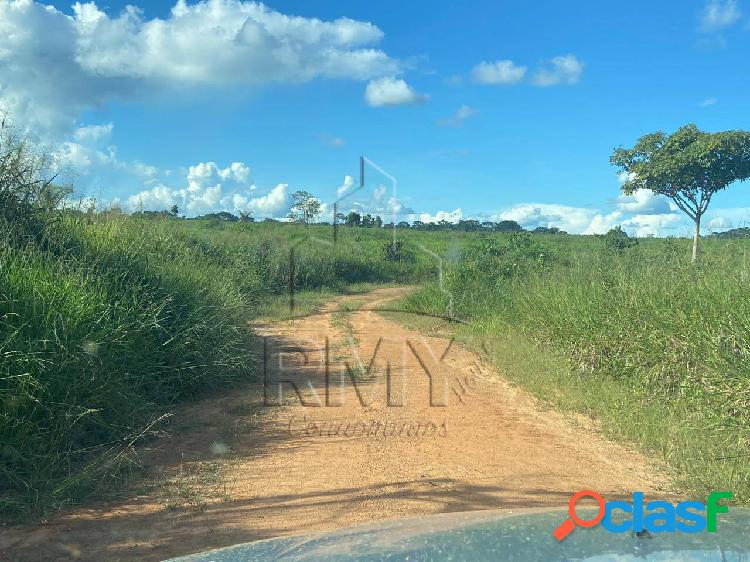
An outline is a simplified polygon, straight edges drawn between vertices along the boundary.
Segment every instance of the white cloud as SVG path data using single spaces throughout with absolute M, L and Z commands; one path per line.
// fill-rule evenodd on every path
M 473 80 L 482 84 L 514 84 L 521 81 L 525 76 L 527 69 L 525 66 L 517 66 L 510 60 L 499 60 L 494 62 L 482 62 L 473 68 L 472 73 Z
M 697 104 L 701 107 L 709 107 L 714 105 L 718 102 L 717 98 L 713 97 L 712 98 L 708 98 Z
M 258 217 L 275 216 L 286 213 L 290 205 L 288 184 L 279 184 L 264 195 L 256 195 L 256 186 L 249 184 L 251 177 L 250 168 L 243 163 L 236 162 L 225 168 L 220 168 L 215 162 L 206 162 L 190 166 L 187 172 L 187 184 L 179 188 L 172 188 L 162 183 L 127 198 L 127 206 L 132 210 L 168 210 L 174 203 L 185 213 L 192 216 L 211 212 L 226 211 L 234 212 L 249 211 Z
M 459 222 L 463 217 L 462 209 L 458 208 L 452 211 L 445 211 L 441 210 L 436 212 L 435 214 L 423 213 L 419 214 L 416 219 L 424 223 L 436 223 L 443 220 L 454 224 Z M 411 220 L 415 220 L 415 216 L 410 216 Z
M 250 197 L 245 203 L 244 208 L 260 216 L 276 216 L 283 211 L 285 213 L 289 206 L 289 189 L 287 184 L 282 184 L 277 185 L 264 195 L 255 197 Z M 243 206 L 235 201 L 235 210 L 242 210 Z
M 300 83 L 320 78 L 366 81 L 385 76 L 396 76 L 408 65 L 392 58 L 377 47 L 384 33 L 370 22 L 341 18 L 333 20 L 289 16 L 255 2 L 235 0 L 178 1 L 165 17 L 148 19 L 140 9 L 129 6 L 118 15 L 110 15 L 92 3 L 75 3 L 70 14 L 31 0 L 0 0 L 0 110 L 8 110 L 14 123 L 52 147 L 58 162 L 77 176 L 76 187 L 84 193 L 104 187 L 109 195 L 157 206 L 176 203 L 186 210 L 204 212 L 224 206 L 229 210 L 245 209 L 274 212 L 287 202 L 286 187 L 281 183 L 265 196 L 257 196 L 249 180 L 249 171 L 233 165 L 222 169 L 208 163 L 191 167 L 185 187 L 175 187 L 170 170 L 158 170 L 139 161 L 121 161 L 111 141 L 113 123 L 79 125 L 80 115 L 117 99 L 137 99 L 141 92 L 154 92 L 275 83 Z M 403 80 L 385 79 L 373 96 L 379 104 L 421 103 L 428 97 L 415 93 Z M 344 146 L 344 139 L 327 137 L 322 140 L 334 147 Z M 129 198 L 135 184 L 143 191 Z
M 249 167 L 240 162 L 234 162 L 229 167 L 222 169 L 218 167 L 216 163 L 211 162 L 201 163 L 189 167 L 187 176 L 188 184 L 187 190 L 190 192 L 198 192 L 209 186 L 220 184 L 224 182 L 229 182 L 239 184 L 246 184 L 250 179 L 251 171 Z
M 622 214 L 618 211 L 605 215 L 596 209 L 581 208 L 555 204 L 540 204 L 528 203 L 517 205 L 490 218 L 494 221 L 503 220 L 514 220 L 526 229 L 533 229 L 540 226 L 549 227 L 556 227 L 573 234 L 588 234 L 605 233 L 616 225 Z
M 367 85 L 365 93 L 365 101 L 369 106 L 374 107 L 404 105 L 414 105 L 421 104 L 427 101 L 428 96 L 418 93 L 402 79 L 387 77 L 370 81 Z
M 674 213 L 668 213 L 666 214 L 642 214 L 636 215 L 626 220 L 622 221 L 621 225 L 631 234 L 639 237 L 654 236 L 664 234 L 664 231 L 675 227 L 682 219 L 681 215 Z
M 79 141 L 86 141 L 97 142 L 105 139 L 109 139 L 112 133 L 113 127 L 113 123 L 109 123 L 100 125 L 90 125 L 77 128 L 74 133 L 74 138 Z
M 477 110 L 467 105 L 461 105 L 453 115 L 445 119 L 440 120 L 439 124 L 446 126 L 456 127 L 460 127 L 466 119 L 467 119 L 477 114 Z
M 667 198 L 655 194 L 651 191 L 643 189 L 638 189 L 631 196 L 624 195 L 620 195 L 617 200 L 616 204 L 617 210 L 629 213 L 636 213 L 644 215 L 657 215 L 672 212 L 672 208 Z
M 605 215 L 597 213 L 593 216 L 589 224 L 582 234 L 604 234 L 616 226 L 617 226 L 621 219 L 622 215 L 620 212 L 616 211 Z
M 130 209 L 134 211 L 145 210 L 169 210 L 172 205 L 177 201 L 177 193 L 166 185 L 160 184 L 149 190 L 142 191 L 135 195 L 130 196 L 127 202 Z
M 348 192 L 342 189 L 348 183 L 345 178 L 344 184 L 339 189 L 339 197 L 343 193 L 347 195 L 345 200 L 349 211 L 355 211 L 361 214 L 379 215 L 386 221 L 390 220 L 397 222 L 403 218 L 413 221 L 416 217 L 414 210 L 405 206 L 394 196 L 392 187 L 383 183 L 379 183 L 371 190 L 367 189 L 363 190 L 356 189 Z M 348 212 L 346 208 L 339 206 L 339 211 L 344 213 Z M 351 184 L 354 185 L 354 179 L 351 177 Z M 347 197 L 351 194 L 352 198 Z
M 371 23 L 342 18 L 328 22 L 313 18 L 287 16 L 258 3 L 235 0 L 216 0 L 189 5 L 183 0 L 179 0 L 166 20 L 144 20 L 139 9 L 127 8 L 119 17 L 111 18 L 92 4 L 74 4 L 75 22 L 78 38 L 78 60 L 82 67 L 98 75 L 150 78 L 148 79 L 213 84 L 287 82 L 307 81 L 317 77 L 365 79 L 395 70 L 397 64 L 381 51 L 363 47 L 380 42 L 384 33 Z
M 337 189 L 337 196 L 340 197 L 350 190 L 354 185 L 354 179 L 351 175 L 346 175 L 344 179 L 342 184 Z
M 710 209 L 705 217 L 704 222 L 709 230 L 721 230 L 733 228 L 746 227 L 750 226 L 750 208 L 722 208 Z
M 731 26 L 739 20 L 742 14 L 737 4 L 736 0 L 709 0 L 705 5 L 700 17 L 699 28 L 702 33 L 712 33 Z
M 419 214 L 407 209 L 406 218 L 410 221 L 419 220 L 425 223 L 434 223 L 444 220 L 455 224 L 464 219 L 472 219 L 497 222 L 507 220 L 514 220 L 527 230 L 532 230 L 538 227 L 556 227 L 569 233 L 586 235 L 603 234 L 619 225 L 623 227 L 629 234 L 641 237 L 659 235 L 689 233 L 690 227 L 680 213 L 674 212 L 668 207 L 664 213 L 635 212 L 635 207 L 627 210 L 616 210 L 607 214 L 596 208 L 586 208 L 555 204 L 523 203 L 494 214 L 465 215 L 460 208 L 452 211 L 438 211 L 434 214 L 426 213 Z M 750 221 L 750 209 L 730 209 L 723 212 L 737 215 L 744 214 L 746 221 Z M 726 220 L 716 219 L 715 224 L 726 224 Z M 646 204 L 644 208 L 651 209 Z
M 239 84 L 298 83 L 320 78 L 366 80 L 399 72 L 402 64 L 375 47 L 383 36 L 383 32 L 371 23 L 342 18 L 331 21 L 285 15 L 258 3 L 235 0 L 213 0 L 189 4 L 179 0 L 165 19 L 146 19 L 138 8 L 128 7 L 119 16 L 111 17 L 92 3 L 76 3 L 70 16 L 52 7 L 27 0 L 0 0 L 0 105 L 11 112 L 16 123 L 39 134 L 58 138 L 72 131 L 81 112 L 88 108 L 99 107 L 111 99 L 135 97 L 140 91 L 199 86 L 217 86 Z
M 76 48 L 77 36 L 74 19 L 54 9 L 29 1 L 0 0 L 0 106 L 11 113 L 15 123 L 40 135 L 72 131 L 78 116 L 83 109 L 100 105 L 107 98 L 119 93 L 128 92 L 130 85 L 125 83 L 116 84 L 111 80 L 85 72 L 76 60 Z
M 733 227 L 733 223 L 728 219 L 724 217 L 717 217 L 710 220 L 706 225 L 709 231 L 729 229 Z
M 75 184 L 79 195 L 100 196 L 110 199 L 112 194 L 120 188 L 130 188 L 134 185 L 142 185 L 156 182 L 160 170 L 139 161 L 120 161 L 114 146 L 103 148 L 97 146 L 99 140 L 104 140 L 102 129 L 92 128 L 84 128 L 85 133 L 77 135 L 81 142 L 67 141 L 59 143 L 51 153 L 58 167 L 62 172 L 63 181 L 69 181 Z M 100 208 L 107 203 L 99 201 Z
M 576 207 L 554 204 L 521 204 L 491 217 L 491 220 L 514 220 L 524 227 L 531 230 L 539 226 L 556 227 L 573 234 L 604 234 L 618 225 L 623 227 L 629 234 L 641 237 L 656 235 L 674 234 L 674 229 L 684 225 L 684 216 L 673 211 L 670 206 L 655 202 L 650 197 L 637 197 L 610 213 L 604 213 L 597 209 Z
M 575 55 L 570 54 L 562 56 L 557 56 L 546 62 L 543 67 L 536 70 L 532 79 L 532 83 L 538 86 L 543 87 L 574 84 L 579 81 L 583 71 L 584 65 Z
M 388 198 L 387 206 L 387 210 L 396 221 L 400 217 L 404 217 L 405 215 L 409 215 L 413 213 L 413 209 L 409 208 L 405 206 L 399 201 L 394 197 L 392 196 Z

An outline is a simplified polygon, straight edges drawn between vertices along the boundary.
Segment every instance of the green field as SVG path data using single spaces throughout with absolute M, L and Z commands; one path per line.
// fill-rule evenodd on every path
M 35 220 L 3 216 L 0 232 L 0 341 L 3 419 L 0 435 L 0 506 L 4 519 L 28 516 L 104 493 L 131 473 L 133 447 L 149 436 L 174 405 L 255 377 L 256 362 L 247 321 L 259 317 L 282 318 L 309 313 L 336 293 L 362 291 L 380 283 L 422 286 L 399 305 L 407 311 L 460 318 L 456 336 L 486 353 L 506 377 L 559 408 L 591 416 L 608 436 L 634 444 L 666 464 L 686 491 L 698 496 L 712 489 L 732 489 L 741 503 L 750 500 L 748 429 L 750 425 L 750 306 L 746 255 L 750 242 L 730 239 L 706 239 L 701 264 L 691 267 L 688 239 L 646 239 L 625 247 L 609 245 L 604 237 L 396 230 L 403 245 L 396 256 L 390 250 L 390 229 L 341 227 L 334 246 L 331 226 L 282 224 L 277 222 L 243 223 L 56 211 Z M 294 293 L 294 310 L 289 309 L 291 287 Z

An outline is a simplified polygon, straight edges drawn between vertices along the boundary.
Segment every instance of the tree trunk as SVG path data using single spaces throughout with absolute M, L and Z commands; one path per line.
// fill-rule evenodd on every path
M 695 230 L 693 242 L 692 259 L 691 261 L 694 265 L 698 259 L 699 248 L 700 232 L 700 226 L 701 218 L 702 217 L 698 216 L 695 221 Z

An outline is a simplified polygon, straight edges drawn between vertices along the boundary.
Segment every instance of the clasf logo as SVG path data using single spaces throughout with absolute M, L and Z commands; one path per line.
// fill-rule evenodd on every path
M 552 535 L 560 542 L 577 526 L 590 528 L 600 524 L 609 532 L 617 533 L 650 531 L 650 533 L 671 532 L 696 533 L 704 531 L 717 532 L 717 514 L 728 512 L 728 506 L 718 504 L 719 500 L 732 498 L 732 491 L 714 491 L 709 495 L 705 504 L 695 501 L 684 501 L 675 505 L 665 500 L 654 500 L 644 504 L 644 495 L 641 491 L 632 493 L 632 502 L 616 500 L 605 502 L 601 495 L 591 490 L 585 490 L 575 493 L 569 502 L 569 518 L 556 528 Z M 583 498 L 590 498 L 596 501 L 599 507 L 597 515 L 592 519 L 580 519 L 575 510 L 576 503 Z M 615 522 L 612 515 L 618 511 L 625 515 L 624 520 Z

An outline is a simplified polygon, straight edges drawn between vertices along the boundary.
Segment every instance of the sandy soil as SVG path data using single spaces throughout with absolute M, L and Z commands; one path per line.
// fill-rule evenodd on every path
M 266 399 L 263 384 L 248 385 L 180 409 L 171 421 L 172 437 L 151 444 L 141 452 L 152 476 L 121 500 L 70 511 L 33 527 L 0 529 L 0 551 L 16 560 L 158 560 L 202 550 L 286 534 L 336 529 L 362 522 L 445 512 L 494 509 L 514 511 L 565 506 L 573 491 L 595 489 L 607 497 L 622 496 L 635 489 L 664 497 L 669 484 L 641 455 L 606 440 L 557 413 L 539 407 L 528 394 L 510 385 L 473 353 L 443 338 L 427 337 L 382 318 L 374 309 L 404 292 L 399 287 L 336 299 L 316 315 L 294 321 L 255 326 L 266 342 Z M 299 396 L 287 382 L 279 399 L 279 381 L 293 381 L 300 390 Z M 349 314 L 338 312 L 341 306 L 362 307 Z

